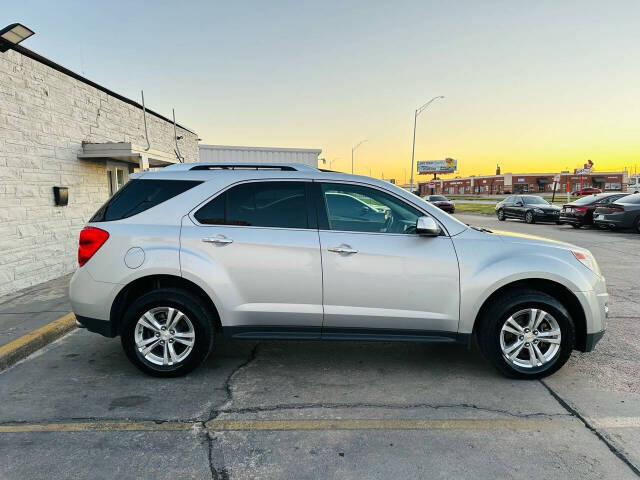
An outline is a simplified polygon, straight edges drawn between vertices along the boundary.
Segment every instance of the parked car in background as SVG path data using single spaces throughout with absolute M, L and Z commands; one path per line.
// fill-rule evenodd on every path
M 509 218 L 521 219 L 530 224 L 540 221 L 547 222 L 554 222 L 558 223 L 560 208 L 553 205 L 543 198 L 539 196 L 529 195 L 512 195 L 497 204 L 495 208 L 496 214 L 499 220 L 503 221 Z
M 640 175 L 633 175 L 631 176 L 630 176 L 628 181 L 627 192 L 633 194 L 640 193 Z
M 455 205 L 454 201 L 448 199 L 442 195 L 428 195 L 422 198 L 427 201 L 435 205 L 442 210 L 447 212 L 451 214 L 455 213 Z
M 579 189 L 572 192 L 571 191 L 571 195 L 578 196 L 591 195 L 601 193 L 603 192 L 600 189 L 592 187 L 584 187 L 586 188 Z
M 199 162 L 175 164 L 155 172 L 138 172 L 99 209 L 79 235 L 78 268 L 70 282 L 69 296 L 77 321 L 91 331 L 110 337 L 120 336 L 125 353 L 136 366 L 148 374 L 163 377 L 181 376 L 199 366 L 218 345 L 217 335 L 235 339 L 359 340 L 406 341 L 471 344 L 476 341 L 486 358 L 507 377 L 537 379 L 554 373 L 568 360 L 573 350 L 591 351 L 604 334 L 608 309 L 606 283 L 592 254 L 584 248 L 536 237 L 469 227 L 426 201 L 386 181 L 334 172 L 326 172 L 301 164 L 265 164 L 257 165 Z
M 580 228 L 586 225 L 593 225 L 594 212 L 597 207 L 606 205 L 616 201 L 628 195 L 627 193 L 602 193 L 582 197 L 570 203 L 563 205 L 560 215 L 560 222 L 563 224 L 568 224 L 575 228 Z
M 636 233 L 640 233 L 640 193 L 625 196 L 612 203 L 600 206 L 594 210 L 594 224 L 600 227 L 613 229 L 618 228 L 632 228 Z

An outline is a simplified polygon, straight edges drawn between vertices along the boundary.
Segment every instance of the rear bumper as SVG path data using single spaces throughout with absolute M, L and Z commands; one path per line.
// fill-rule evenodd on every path
M 103 320 L 76 315 L 76 320 L 84 327 L 88 330 L 92 332 L 100 334 L 106 337 L 113 337 L 117 336 L 117 330 L 113 322 L 107 320 Z
M 563 215 L 559 216 L 559 221 L 564 224 L 582 225 L 585 223 L 579 218 L 575 217 L 561 216 Z
M 625 217 L 624 213 L 618 214 L 612 213 L 614 214 L 604 214 L 602 219 L 596 219 L 597 215 L 594 213 L 594 224 L 601 226 L 613 227 L 624 228 L 631 228 L 631 225 L 625 221 Z

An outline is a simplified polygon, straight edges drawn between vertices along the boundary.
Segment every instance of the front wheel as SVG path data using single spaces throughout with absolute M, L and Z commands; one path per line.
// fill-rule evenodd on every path
M 535 218 L 534 217 L 533 212 L 529 211 L 525 213 L 525 222 L 529 224 L 533 224 L 535 222 Z
M 515 290 L 505 297 L 494 301 L 485 312 L 477 329 L 478 343 L 483 354 L 498 370 L 508 377 L 524 379 L 538 379 L 552 374 L 561 368 L 569 358 L 574 347 L 575 329 L 569 314 L 562 304 L 548 294 L 535 290 Z
M 161 377 L 174 377 L 183 375 L 193 370 L 206 359 L 213 347 L 213 327 L 209 310 L 200 298 L 185 291 L 173 288 L 162 288 L 141 296 L 130 305 L 124 314 L 121 342 L 128 358 L 138 368 L 149 375 Z
M 635 232 L 640 234 L 640 216 L 637 218 L 636 219 L 634 225 L 634 230 Z
M 579 229 L 581 228 L 581 224 L 572 223 L 571 226 L 575 229 Z
M 497 213 L 497 217 L 499 221 L 505 221 L 506 217 L 503 209 L 499 209 Z

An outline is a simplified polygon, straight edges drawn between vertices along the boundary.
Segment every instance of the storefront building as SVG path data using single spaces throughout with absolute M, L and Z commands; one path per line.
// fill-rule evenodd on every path
M 531 173 L 517 174 L 507 173 L 498 175 L 476 176 L 448 179 L 439 179 L 418 183 L 420 195 L 434 194 L 453 195 L 496 195 L 516 193 L 552 193 L 554 189 L 558 193 L 572 192 L 581 188 L 592 187 L 598 188 L 603 191 L 626 191 L 628 179 L 627 172 L 622 171 L 618 172 L 593 172 L 588 175 L 575 175 L 571 173 Z M 559 181 L 556 184 L 556 177 Z

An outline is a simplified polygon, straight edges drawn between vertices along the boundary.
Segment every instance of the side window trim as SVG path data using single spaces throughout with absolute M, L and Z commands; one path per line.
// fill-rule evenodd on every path
M 264 229 L 309 230 L 317 230 L 317 218 L 314 208 L 310 201 L 312 194 L 312 180 L 303 178 L 271 178 L 267 179 L 255 179 L 241 180 L 228 185 L 217 191 L 205 199 L 189 211 L 187 215 L 192 222 L 197 226 L 204 227 L 218 227 L 241 228 Z M 308 228 L 292 227 L 282 227 L 245 225 L 210 224 L 202 223 L 195 217 L 196 213 L 210 202 L 221 196 L 226 196 L 231 189 L 244 184 L 286 182 L 303 183 L 305 188 L 305 197 L 307 208 Z M 225 198 L 225 214 L 226 216 L 227 202 Z
M 450 236 L 446 228 L 439 219 L 419 206 L 387 190 L 371 184 L 356 182 L 352 182 L 341 180 L 313 179 L 315 203 L 318 214 L 318 230 L 323 231 L 340 232 L 373 235 L 407 236 L 406 233 L 367 232 L 344 230 L 331 230 L 329 226 L 327 209 L 326 204 L 322 190 L 322 184 L 341 184 L 369 188 L 376 190 L 384 194 L 391 196 L 397 200 L 412 207 L 424 216 L 428 216 L 434 219 L 438 224 L 442 231 L 442 236 Z

